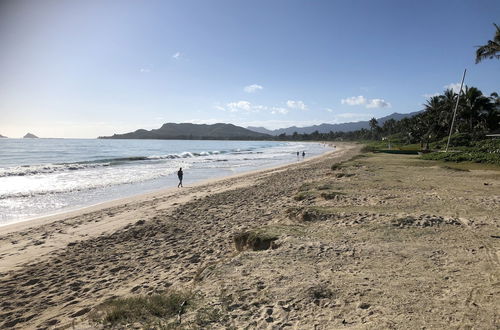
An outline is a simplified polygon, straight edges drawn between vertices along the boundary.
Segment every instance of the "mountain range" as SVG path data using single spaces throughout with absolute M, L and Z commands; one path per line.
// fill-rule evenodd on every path
M 0 138 L 7 138 L 7 137 L 0 134 Z
M 357 121 L 359 122 L 354 122 L 334 124 L 329 124 L 325 123 L 318 125 L 303 127 L 298 127 L 294 126 L 286 128 L 277 129 L 273 130 L 269 130 L 263 127 L 257 127 L 249 126 L 247 129 L 257 132 L 276 136 L 284 133 L 287 135 L 291 135 L 296 132 L 300 134 L 309 134 L 315 131 L 322 133 L 329 133 L 330 131 L 337 132 L 345 132 L 359 130 L 364 128 L 369 130 L 369 121 Z M 377 119 L 379 126 L 383 125 L 384 122 L 388 120 L 393 119 L 397 121 L 406 118 L 412 117 L 420 113 L 420 111 L 405 114 L 397 113 L 393 113 L 387 116 L 383 117 Z
M 230 124 L 219 123 L 215 124 L 200 124 L 182 123 L 178 124 L 174 123 L 165 123 L 158 129 L 147 130 L 143 129 L 139 129 L 133 132 L 121 134 L 115 134 L 111 136 L 100 136 L 99 139 L 182 139 L 205 140 L 244 140 L 255 139 L 253 140 L 267 139 L 281 134 L 292 135 L 296 132 L 300 134 L 309 134 L 315 131 L 322 133 L 336 132 L 340 131 L 345 132 L 358 130 L 364 128 L 369 129 L 369 121 L 354 122 L 337 124 L 329 124 L 325 123 L 306 127 L 293 127 L 271 130 L 261 127 L 249 127 L 245 128 Z M 405 114 L 395 113 L 377 119 L 379 125 L 383 125 L 384 122 L 391 119 L 398 120 L 416 115 L 421 111 Z
M 103 136 L 98 138 L 103 139 L 185 139 L 208 140 L 237 140 L 260 139 L 266 139 L 271 137 L 267 134 L 261 133 L 250 130 L 231 124 L 227 124 L 219 123 L 210 125 L 204 124 L 200 124 L 182 123 L 178 124 L 174 123 L 165 123 L 158 129 L 147 130 L 143 129 L 139 129 L 133 132 L 122 134 L 115 134 L 112 136 Z

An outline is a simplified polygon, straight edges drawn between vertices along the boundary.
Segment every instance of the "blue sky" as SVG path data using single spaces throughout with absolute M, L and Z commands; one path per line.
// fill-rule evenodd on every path
M 464 68 L 469 69 L 465 84 L 478 87 L 486 94 L 500 90 L 500 60 L 488 60 L 474 65 L 475 46 L 483 44 L 494 36 L 493 22 L 500 23 L 500 0 L 455 1 L 319 1 L 275 0 L 253 1 L 221 0 L 138 1 L 76 0 L 2 0 L 0 7 L 0 134 L 18 138 L 29 131 L 42 137 L 73 137 L 90 138 L 144 128 L 156 128 L 167 122 L 215 123 L 222 122 L 271 128 L 364 120 L 396 112 L 405 113 L 420 110 L 428 95 L 444 91 L 445 86 L 459 83 Z

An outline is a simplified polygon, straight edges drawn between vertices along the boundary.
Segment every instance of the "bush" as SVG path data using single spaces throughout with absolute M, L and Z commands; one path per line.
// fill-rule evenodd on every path
M 451 135 L 449 147 L 457 147 L 461 146 L 466 147 L 471 146 L 472 142 L 473 142 L 473 138 L 470 134 L 466 133 L 458 133 Z M 439 146 L 443 148 L 445 148 L 447 144 L 448 138 L 449 137 L 445 137 L 438 141 L 430 147 L 435 147 Z
M 185 305 L 192 297 L 190 293 L 175 292 L 171 292 L 167 294 L 157 294 L 149 296 L 142 296 L 123 298 L 116 298 L 108 301 L 98 306 L 95 312 L 90 317 L 92 321 L 112 327 L 119 325 L 134 323 L 149 324 L 168 319 L 179 314 L 183 311 Z
M 435 152 L 427 154 L 421 156 L 421 159 L 430 160 L 441 160 L 447 162 L 467 162 L 482 163 L 500 165 L 500 153 L 490 153 L 473 151 L 473 152 L 462 151 L 460 152 L 450 152 L 446 153 L 442 152 Z
M 255 251 L 266 250 L 274 247 L 273 242 L 279 238 L 279 235 L 270 228 L 261 228 L 256 230 L 243 232 L 237 234 L 233 237 L 233 241 L 235 245 L 237 251 L 251 250 Z
M 474 143 L 474 147 L 475 151 L 483 152 L 488 153 L 500 154 L 500 139 L 488 139 L 486 140 L 477 141 Z

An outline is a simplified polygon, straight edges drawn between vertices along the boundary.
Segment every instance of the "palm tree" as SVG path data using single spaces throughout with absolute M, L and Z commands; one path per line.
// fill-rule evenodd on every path
M 500 27 L 494 23 L 496 30 L 495 36 L 494 36 L 493 40 L 488 40 L 487 44 L 482 46 L 478 46 L 478 48 L 476 51 L 476 64 L 487 58 L 491 59 L 495 58 L 500 59 Z
M 378 121 L 373 117 L 374 118 L 370 119 L 369 124 L 372 137 L 372 139 L 375 139 L 375 135 L 374 130 L 375 132 L 378 128 Z

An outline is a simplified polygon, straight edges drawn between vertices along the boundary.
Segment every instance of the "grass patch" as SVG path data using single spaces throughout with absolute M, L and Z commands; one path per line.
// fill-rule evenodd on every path
M 337 178 L 347 177 L 351 177 L 355 175 L 356 174 L 350 173 L 338 173 L 334 176 Z
M 215 323 L 226 323 L 229 319 L 228 314 L 220 308 L 209 306 L 203 307 L 198 310 L 196 314 L 195 321 L 196 325 L 204 329 Z
M 333 188 L 333 185 L 329 184 L 325 184 L 318 186 L 317 189 L 320 190 L 329 190 Z
M 172 291 L 164 294 L 157 294 L 149 296 L 141 296 L 111 299 L 98 306 L 95 312 L 90 315 L 90 320 L 96 323 L 104 325 L 106 327 L 115 327 L 127 324 L 139 323 L 144 326 L 157 325 L 167 327 L 169 319 L 181 314 L 192 299 L 193 295 L 190 293 Z
M 323 192 L 319 195 L 322 195 L 320 196 L 327 200 L 334 199 L 338 196 L 342 196 L 346 194 L 345 193 L 336 191 L 330 191 L 326 192 Z
M 426 237 L 430 235 L 436 235 L 436 232 L 439 230 L 434 227 L 405 227 L 403 228 L 395 226 L 391 223 L 392 224 L 382 224 L 372 225 L 370 232 L 374 234 L 373 238 L 374 237 L 384 242 L 398 242 L 403 243 L 409 240 L 422 238 Z
M 316 192 L 312 191 L 302 191 L 298 193 L 293 197 L 295 201 L 310 200 L 316 198 Z
M 237 251 L 251 250 L 253 251 L 266 250 L 274 247 L 273 242 L 277 240 L 280 236 L 280 233 L 276 231 L 274 227 L 265 227 L 239 233 L 233 236 L 233 241 L 235 245 Z
M 308 191 L 314 189 L 316 185 L 316 183 L 310 182 L 309 183 L 305 183 L 300 186 L 299 191 Z
M 447 163 L 442 167 L 450 170 L 461 171 L 482 170 L 495 171 L 500 171 L 500 166 L 492 164 L 477 163 L 463 162 L 461 163 Z
M 335 163 L 337 164 L 333 164 L 331 167 L 331 170 L 334 171 L 341 169 L 343 167 L 342 164 L 343 163 Z

